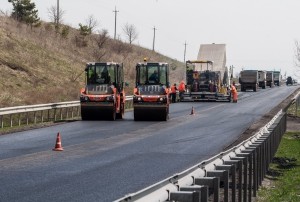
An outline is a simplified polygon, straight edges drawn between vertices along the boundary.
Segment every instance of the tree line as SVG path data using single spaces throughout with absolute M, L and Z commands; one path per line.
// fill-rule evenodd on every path
M 31 2 L 31 0 L 8 0 L 8 2 L 12 4 L 13 8 L 11 15 L 11 17 L 20 22 L 26 23 L 28 25 L 32 27 L 37 27 L 41 25 L 41 21 L 38 15 L 38 11 L 34 2 Z M 53 6 L 48 9 L 48 13 L 50 18 L 52 22 L 55 26 L 56 31 L 62 35 L 63 37 L 67 37 L 69 30 L 69 26 L 62 26 L 64 12 L 60 7 L 58 12 L 58 8 L 55 6 Z M 80 36 L 83 47 L 85 44 L 85 37 L 92 34 L 95 30 L 99 23 L 94 17 L 95 16 L 91 15 L 85 20 L 85 23 L 79 23 L 79 27 L 78 29 L 80 33 L 81 37 Z M 126 23 L 122 28 L 126 38 L 131 45 L 138 37 L 138 33 L 136 27 L 132 24 Z M 108 31 L 104 29 L 97 32 L 103 37 L 108 37 Z M 99 44 L 103 43 L 103 39 Z

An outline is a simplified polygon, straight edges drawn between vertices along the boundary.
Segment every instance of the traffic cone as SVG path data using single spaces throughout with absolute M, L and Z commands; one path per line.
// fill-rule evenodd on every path
M 54 149 L 52 150 L 55 151 L 63 151 L 63 150 L 61 142 L 60 133 L 57 133 L 56 144 Z
M 189 115 L 194 115 L 195 113 L 193 106 L 192 107 L 191 114 Z

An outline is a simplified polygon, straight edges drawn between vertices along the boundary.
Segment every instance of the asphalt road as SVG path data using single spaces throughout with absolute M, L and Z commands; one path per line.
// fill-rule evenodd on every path
M 129 193 L 135 192 L 174 174 L 182 171 L 220 152 L 252 124 L 257 121 L 265 114 L 296 90 L 297 86 L 283 86 L 251 92 L 240 93 L 238 103 L 202 102 L 172 104 L 170 108 L 170 120 L 166 122 L 134 122 L 132 112 L 126 112 L 124 120 L 110 121 L 79 121 L 28 131 L 0 136 L 0 201 L 31 201 L 113 201 Z M 64 151 L 60 152 L 52 151 L 55 145 L 57 132 L 61 135 Z M 192 106 L 196 115 L 190 115 Z

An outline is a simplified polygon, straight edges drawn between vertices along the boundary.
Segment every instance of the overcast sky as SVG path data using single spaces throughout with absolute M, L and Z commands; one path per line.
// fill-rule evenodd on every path
M 295 72 L 295 40 L 300 40 L 300 0 L 60 0 L 60 8 L 65 11 L 63 19 L 65 24 L 78 28 L 78 23 L 83 23 L 92 14 L 99 23 L 98 29 L 107 29 L 112 39 L 114 35 L 114 25 L 115 15 L 113 11 L 117 7 L 117 36 L 125 41 L 125 35 L 122 29 L 126 23 L 133 24 L 139 33 L 138 38 L 134 43 L 147 48 L 152 49 L 154 26 L 157 28 L 156 33 L 155 50 L 172 58 L 183 61 L 185 44 L 186 40 L 186 60 L 196 59 L 201 44 L 226 44 L 227 56 L 227 66 L 235 66 L 235 72 L 239 72 L 242 68 L 247 69 L 281 70 L 283 74 L 294 76 Z M 48 10 L 51 6 L 56 6 L 57 0 L 32 0 L 36 5 L 42 20 L 50 22 Z M 0 0 L 0 9 L 4 11 L 11 11 L 12 5 L 6 0 Z

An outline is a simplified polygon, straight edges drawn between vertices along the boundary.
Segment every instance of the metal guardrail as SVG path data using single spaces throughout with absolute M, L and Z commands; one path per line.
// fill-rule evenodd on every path
M 42 123 L 52 121 L 56 121 L 67 120 L 76 118 L 80 117 L 80 101 L 72 101 L 68 102 L 52 103 L 46 104 L 34 105 L 22 106 L 14 107 L 0 108 L 0 128 L 4 128 L 5 126 L 12 127 L 15 125 L 19 125 L 19 126 L 24 124 L 29 125 L 29 123 L 35 124 L 39 122 Z M 132 102 L 133 96 L 126 96 L 125 108 L 127 109 L 132 108 Z
M 280 142 L 282 136 L 286 129 L 286 114 L 280 111 L 270 122 L 263 127 L 252 137 L 231 149 L 221 153 L 190 168 L 184 171 L 159 182 L 138 192 L 128 195 L 115 201 L 115 202 L 148 201 L 154 202 L 173 201 L 195 202 L 204 201 L 251 201 L 251 197 L 255 197 L 258 189 L 261 184 L 268 169 L 269 164 L 274 156 Z
M 115 201 L 116 202 L 140 202 L 149 201 L 153 202 L 176 201 L 193 202 L 222 201 L 226 202 L 231 201 L 251 201 L 252 197 L 256 197 L 259 186 L 261 186 L 270 164 L 276 152 L 282 137 L 286 130 L 286 112 L 287 108 L 281 110 L 263 127 L 251 137 L 238 145 L 207 160 L 203 161 L 196 165 L 182 172 L 172 176 L 146 188 L 135 193 L 129 194 Z M 300 92 L 292 99 L 290 104 L 300 102 Z

